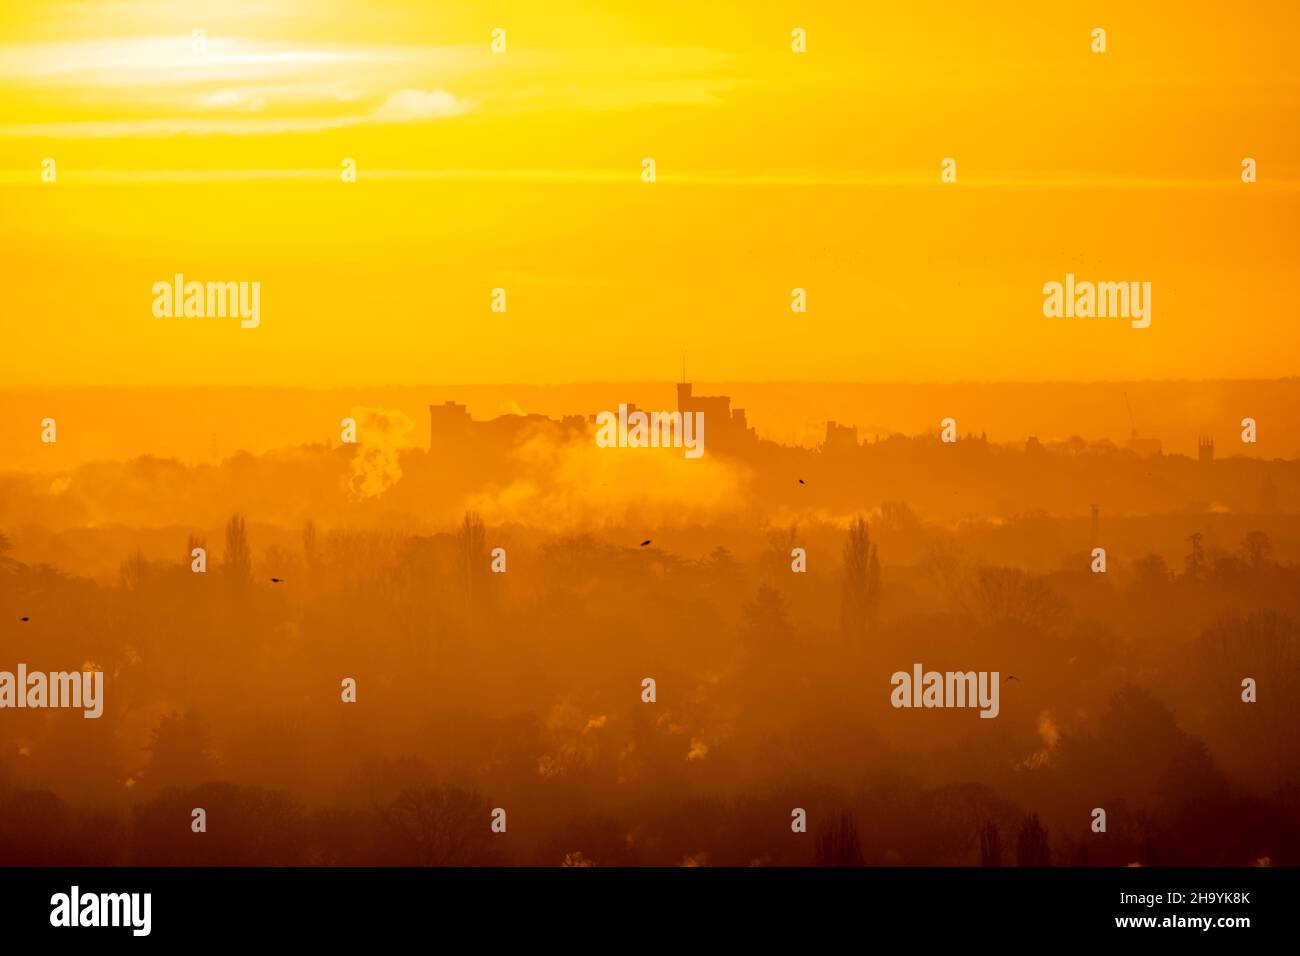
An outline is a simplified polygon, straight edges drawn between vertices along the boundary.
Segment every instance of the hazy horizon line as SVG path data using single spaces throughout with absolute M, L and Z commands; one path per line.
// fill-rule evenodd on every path
M 24 390 L 114 389 L 119 390 L 170 389 L 286 390 L 307 391 L 374 389 L 438 388 L 548 388 L 647 385 L 675 385 L 682 381 L 692 384 L 758 386 L 806 386 L 829 387 L 858 386 L 922 386 L 926 387 L 989 386 L 1172 385 L 1185 384 L 1300 383 L 1300 374 L 1284 376 L 1266 377 L 1162 378 L 1104 380 L 1098 379 L 961 379 L 957 380 L 847 379 L 843 380 L 712 378 L 664 379 L 646 378 L 574 380 L 551 382 L 502 381 L 498 382 L 419 382 L 304 384 L 295 385 L 275 384 L 163 383 L 140 384 L 106 383 L 50 384 L 16 384 L 0 385 L 0 392 Z

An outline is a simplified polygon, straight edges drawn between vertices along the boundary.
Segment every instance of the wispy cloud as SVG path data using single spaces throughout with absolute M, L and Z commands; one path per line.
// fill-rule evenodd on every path
M 391 94 L 375 110 L 371 118 L 380 121 L 406 122 L 460 115 L 469 109 L 469 105 L 445 90 L 439 89 L 427 91 L 412 89 L 402 89 Z
M 56 42 L 0 43 L 0 96 L 10 104 L 0 138 L 93 138 L 312 133 L 359 125 L 434 121 L 480 110 L 496 114 L 632 109 L 665 104 L 708 106 L 721 105 L 738 83 L 728 75 L 727 56 L 711 50 L 647 46 L 602 51 L 576 58 L 551 50 L 523 50 L 494 58 L 487 44 L 289 43 L 235 36 L 202 36 L 202 42 L 180 33 L 79 39 Z M 561 85 L 553 81 L 558 68 L 565 79 Z
M 404 48 L 384 46 L 333 46 L 305 47 L 230 37 L 205 38 L 200 49 L 189 35 L 126 37 L 46 43 L 0 43 L 0 83 L 34 85 L 121 86 L 193 84 L 292 75 L 332 66 L 350 66 L 399 61 L 410 55 Z
M 312 133 L 370 124 L 414 123 L 463 115 L 471 109 L 470 104 L 443 90 L 402 90 L 394 93 L 368 112 L 329 116 L 258 116 L 264 101 L 242 97 L 227 91 L 220 102 L 212 105 L 241 107 L 248 116 L 187 116 L 152 119 L 92 120 L 0 125 L 0 138 L 97 138 L 223 135 L 242 136 L 288 133 Z
M 144 36 L 54 43 L 0 44 L 0 85 L 22 104 L 25 96 L 43 105 L 31 121 L 0 124 L 0 138 L 93 138 L 310 133 L 366 124 L 419 122 L 460 115 L 472 108 L 469 102 L 436 84 L 430 88 L 411 79 L 430 74 L 455 74 L 464 69 L 467 53 L 456 48 L 379 45 L 294 46 L 242 38 L 212 37 L 197 45 L 189 36 Z
M 663 186 L 782 187 L 935 190 L 950 188 L 939 184 L 931 173 L 902 172 L 876 175 L 816 171 L 762 174 L 691 171 L 681 171 L 659 179 Z M 639 184 L 637 168 L 627 169 L 520 169 L 491 168 L 399 169 L 365 168 L 357 175 L 370 182 L 434 182 L 438 181 L 621 184 Z M 337 168 L 231 169 L 70 169 L 60 170 L 60 182 L 112 184 L 285 181 L 338 181 Z M 1037 176 L 995 174 L 979 177 L 971 176 L 961 185 L 964 190 L 1047 191 L 1075 190 L 1079 191 L 1170 190 L 1177 191 L 1232 190 L 1241 188 L 1234 179 L 1153 178 L 1110 176 Z M 1263 192 L 1291 193 L 1300 191 L 1300 179 L 1275 178 L 1254 187 Z M 37 173 L 30 169 L 0 170 L 0 185 L 31 183 Z M 265 132 L 250 120 L 247 132 Z M 304 120 L 301 130 L 332 128 L 322 126 L 312 127 Z M 0 138 L 7 128 L 0 127 Z

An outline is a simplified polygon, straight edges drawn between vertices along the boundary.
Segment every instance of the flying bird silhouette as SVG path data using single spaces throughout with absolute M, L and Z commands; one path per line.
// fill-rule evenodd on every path
M 1008 675 L 1006 679 L 1006 681 L 1010 681 L 1014 680 L 1018 681 L 1018 678 L 1014 675 Z
M 29 621 L 29 617 L 25 616 L 22 616 L 21 619 L 22 622 L 27 622 Z
M 274 583 L 282 583 L 282 579 L 277 578 L 272 576 L 271 581 Z
M 647 545 L 651 544 L 651 539 L 647 539 L 642 542 L 640 546 L 643 547 L 647 546 Z
M 799 484 L 804 485 L 805 483 L 805 481 L 804 480 L 800 478 L 799 480 L 798 478 Z

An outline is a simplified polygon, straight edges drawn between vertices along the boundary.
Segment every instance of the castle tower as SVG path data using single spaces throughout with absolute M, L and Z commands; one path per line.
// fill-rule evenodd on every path
M 1214 443 L 1212 438 L 1198 437 L 1198 443 L 1197 447 L 1198 455 L 1198 461 L 1207 464 L 1213 461 L 1214 457 Z
M 430 405 L 430 451 L 435 450 L 442 446 L 449 446 L 467 439 L 470 431 L 471 417 L 466 406 L 452 401 L 447 401 L 440 405 Z

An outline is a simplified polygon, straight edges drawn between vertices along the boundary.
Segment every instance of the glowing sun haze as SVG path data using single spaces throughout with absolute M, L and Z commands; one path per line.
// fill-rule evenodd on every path
M 857 3 L 607 3 L 259 2 L 53 2 L 0 6 L 0 245 L 8 275 L 0 381 L 18 385 L 117 384 L 301 385 L 669 380 L 687 352 L 696 375 L 714 380 L 940 381 L 1275 377 L 1293 374 L 1299 340 L 1289 283 L 1296 252 L 1299 70 L 1288 44 L 1300 12 L 1294 3 L 1257 3 L 1230 17 L 1185 4 L 1093 4 L 1088 9 L 1003 3 L 871 7 Z M 261 282 L 263 319 L 259 327 L 151 316 L 151 286 L 180 272 L 197 280 Z M 1042 285 L 1071 273 L 1087 279 L 1152 283 L 1152 326 L 1043 317 Z M 508 313 L 489 311 L 493 288 L 509 291 Z M 1257 160 L 1259 182 L 1241 183 L 1242 158 Z M 793 288 L 807 289 L 808 313 L 791 314 Z M 1107 53 L 1090 52 L 1090 31 L 1107 29 Z M 957 183 L 939 183 L 943 158 L 956 159 Z M 793 28 L 807 30 L 807 53 L 790 52 Z M 57 162 L 57 184 L 40 183 L 44 159 Z M 658 182 L 640 182 L 645 157 L 657 162 Z M 343 160 L 356 160 L 358 182 L 340 182 Z M 505 30 L 506 52 L 491 52 L 493 29 Z

